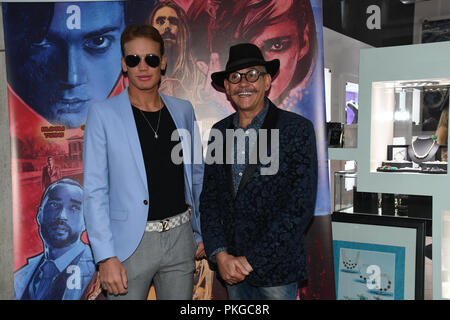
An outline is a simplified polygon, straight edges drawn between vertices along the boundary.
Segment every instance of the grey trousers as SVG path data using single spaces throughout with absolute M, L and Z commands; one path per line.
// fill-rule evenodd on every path
M 144 232 L 144 235 L 136 251 L 126 260 L 122 263 L 127 272 L 128 282 L 128 293 L 125 295 L 120 295 L 116 296 L 108 294 L 108 300 L 144 300 L 147 298 L 152 281 L 155 287 L 156 295 L 158 300 L 191 300 L 193 295 L 193 282 L 195 267 L 195 253 L 197 248 L 197 244 L 194 238 L 191 224 L 188 222 L 177 227 L 164 232 Z

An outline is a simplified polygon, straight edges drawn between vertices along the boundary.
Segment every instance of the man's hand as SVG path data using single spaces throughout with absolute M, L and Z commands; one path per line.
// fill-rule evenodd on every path
M 196 260 L 200 260 L 206 258 L 206 254 L 203 241 L 197 244 L 197 249 L 195 255 Z
M 223 251 L 216 254 L 216 259 L 218 267 L 219 272 L 223 280 L 229 285 L 233 285 L 242 281 L 250 274 L 253 270 L 245 257 L 235 257 L 231 255 L 224 251 Z
M 125 294 L 128 292 L 127 289 L 128 281 L 125 268 L 122 265 L 120 261 L 115 257 L 113 257 L 103 262 L 99 263 L 99 277 L 102 288 L 108 291 L 108 293 L 115 295 L 121 294 Z
M 247 260 L 245 256 L 238 256 L 240 257 L 236 257 L 240 262 L 241 264 L 249 274 L 251 271 L 252 273 L 253 269 Z

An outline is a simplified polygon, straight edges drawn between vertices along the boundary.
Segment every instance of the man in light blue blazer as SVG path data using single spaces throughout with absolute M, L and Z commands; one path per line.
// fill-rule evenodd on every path
M 133 25 L 126 28 L 121 36 L 122 58 L 122 70 L 128 74 L 129 88 L 119 95 L 90 106 L 86 123 L 84 139 L 84 212 L 87 232 L 93 250 L 95 262 L 99 265 L 99 278 L 103 288 L 107 291 L 109 299 L 146 299 L 150 285 L 154 282 L 157 299 L 192 299 L 195 260 L 205 257 L 200 228 L 199 198 L 203 179 L 203 160 L 198 158 L 198 145 L 200 141 L 192 105 L 187 101 L 159 94 L 158 90 L 162 71 L 167 67 L 163 41 L 157 30 L 147 25 Z

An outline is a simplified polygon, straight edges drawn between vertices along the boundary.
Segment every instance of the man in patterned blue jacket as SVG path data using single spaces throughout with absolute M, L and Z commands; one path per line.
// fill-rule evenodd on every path
M 259 48 L 252 44 L 239 44 L 230 48 L 229 58 L 225 71 L 213 73 L 211 77 L 214 85 L 224 89 L 237 112 L 215 124 L 211 132 L 204 175 L 203 189 L 200 200 L 201 224 L 206 253 L 210 260 L 215 263 L 222 278 L 227 284 L 229 299 L 296 299 L 299 280 L 307 279 L 307 267 L 304 234 L 313 216 L 316 198 L 317 174 L 317 159 L 314 127 L 310 121 L 299 115 L 279 109 L 266 97 L 273 78 L 279 70 L 279 59 L 265 61 Z

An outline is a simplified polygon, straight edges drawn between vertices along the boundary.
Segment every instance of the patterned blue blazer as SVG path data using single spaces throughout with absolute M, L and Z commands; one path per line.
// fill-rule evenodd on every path
M 304 234 L 314 214 L 317 185 L 317 159 L 315 133 L 312 123 L 300 115 L 280 109 L 270 102 L 269 109 L 261 129 L 279 129 L 279 171 L 273 175 L 261 175 L 261 161 L 247 165 L 237 191 L 233 190 L 231 164 L 205 164 L 203 186 L 200 198 L 201 226 L 203 239 L 208 257 L 219 248 L 227 248 L 227 252 L 235 256 L 245 256 L 254 270 L 245 280 L 253 286 L 279 286 L 307 278 L 307 265 L 304 238 Z M 226 130 L 232 128 L 233 114 L 212 126 L 226 136 Z M 217 147 L 217 141 L 212 140 L 207 148 Z M 269 145 L 268 150 L 274 147 Z

